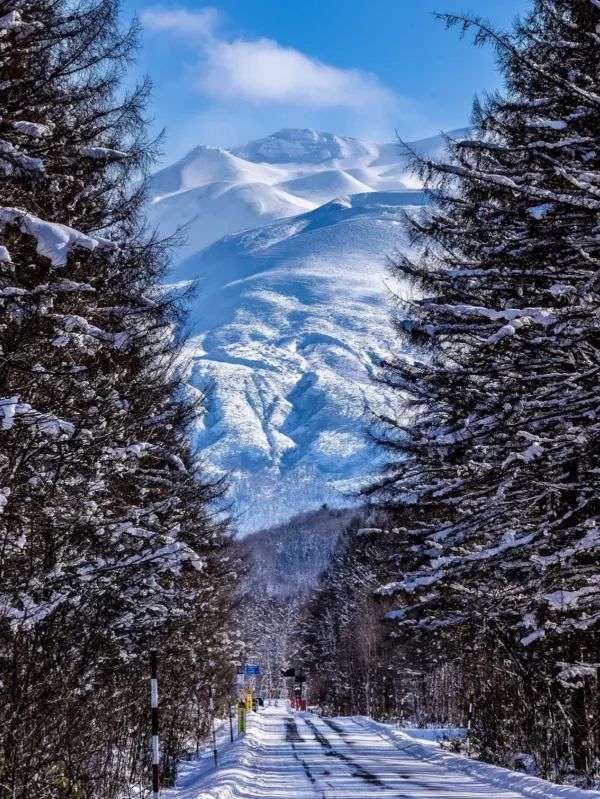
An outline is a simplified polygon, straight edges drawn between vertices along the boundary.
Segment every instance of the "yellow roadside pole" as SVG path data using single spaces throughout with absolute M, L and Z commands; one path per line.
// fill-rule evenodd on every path
M 238 703 L 238 734 L 246 733 L 246 704 L 243 700 Z
M 253 694 L 251 690 L 247 688 L 246 689 L 245 696 L 246 712 L 252 711 L 253 707 Z

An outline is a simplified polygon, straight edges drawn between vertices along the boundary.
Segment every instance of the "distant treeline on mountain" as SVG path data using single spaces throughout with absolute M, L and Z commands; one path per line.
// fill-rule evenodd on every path
M 242 540 L 239 546 L 250 559 L 249 573 L 247 579 L 252 586 L 260 585 L 270 595 L 285 598 L 295 596 L 304 596 L 317 585 L 319 576 L 330 564 L 334 550 L 341 534 L 354 518 L 360 516 L 360 508 L 331 509 L 325 506 L 318 510 L 297 515 L 284 523 L 255 533 Z

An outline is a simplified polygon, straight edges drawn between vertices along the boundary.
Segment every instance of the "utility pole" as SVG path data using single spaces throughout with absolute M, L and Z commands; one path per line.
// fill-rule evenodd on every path
M 151 706 L 151 731 L 152 753 L 152 799 L 158 799 L 160 787 L 159 780 L 159 736 L 158 701 L 157 653 L 157 650 L 150 650 L 151 677 L 150 684 Z

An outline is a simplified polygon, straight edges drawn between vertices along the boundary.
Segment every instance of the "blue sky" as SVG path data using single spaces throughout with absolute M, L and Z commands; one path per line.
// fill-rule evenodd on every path
M 181 157 L 198 143 L 226 147 L 266 135 L 282 127 L 307 127 L 381 141 L 393 141 L 396 130 L 407 141 L 467 124 L 473 96 L 500 87 L 492 52 L 475 47 L 432 17 L 432 11 L 471 11 L 505 28 L 529 7 L 528 0 L 277 0 L 218 0 L 214 3 L 123 0 L 124 15 L 138 14 L 144 26 L 135 71 L 151 76 L 154 86 L 151 112 L 156 128 L 166 127 L 165 163 Z

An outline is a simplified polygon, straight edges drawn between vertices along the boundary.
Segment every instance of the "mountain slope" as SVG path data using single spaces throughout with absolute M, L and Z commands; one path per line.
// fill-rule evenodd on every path
M 317 510 L 299 514 L 280 525 L 252 533 L 236 544 L 239 550 L 248 560 L 250 570 L 244 581 L 245 585 L 260 596 L 267 595 L 288 598 L 304 598 L 317 585 L 319 576 L 330 564 L 334 550 L 341 535 L 353 520 L 361 518 L 361 509 L 332 509 L 324 507 Z
M 389 319 L 392 305 L 386 262 L 391 253 L 408 248 L 405 214 L 421 213 L 428 200 L 409 174 L 406 153 L 397 145 L 379 145 L 312 131 L 287 130 L 228 152 L 198 147 L 185 159 L 155 176 L 150 214 L 165 234 L 177 224 L 189 222 L 189 240 L 173 270 L 172 282 L 195 281 L 198 288 L 192 307 L 192 336 L 188 346 L 191 386 L 200 392 L 209 389 L 208 412 L 195 429 L 195 446 L 216 474 L 231 474 L 233 509 L 242 532 L 266 527 L 321 504 L 348 505 L 348 497 L 372 470 L 377 455 L 367 436 L 367 409 L 380 410 L 389 404 L 384 390 L 370 379 L 380 361 L 394 345 Z M 411 147 L 433 154 L 444 145 L 440 136 Z
M 402 214 L 422 206 L 424 196 L 416 192 L 362 194 L 336 200 L 308 213 L 221 240 L 181 264 L 173 273 L 178 280 L 198 280 L 198 297 L 193 306 L 194 336 L 190 342 L 191 384 L 199 389 L 211 386 L 208 416 L 198 424 L 195 445 L 219 472 L 232 472 L 237 507 L 243 508 L 242 526 L 247 529 L 279 522 L 292 513 L 326 502 L 337 505 L 344 499 L 339 492 L 352 488 L 374 456 L 364 427 L 365 408 L 380 408 L 386 403 L 381 388 L 371 381 L 373 370 L 393 345 L 389 322 L 390 298 L 386 283 L 386 256 L 407 243 Z
M 418 187 L 408 167 L 409 151 L 398 143 L 377 144 L 310 130 L 285 129 L 265 138 L 228 151 L 204 146 L 197 147 L 181 160 L 157 173 L 150 183 L 149 221 L 165 235 L 170 235 L 184 224 L 186 242 L 174 256 L 180 261 L 224 236 L 267 224 L 274 220 L 303 213 L 340 196 L 373 191 L 396 191 Z M 444 137 L 436 136 L 407 146 L 433 158 L 444 148 Z M 465 131 L 456 131 L 452 134 L 461 135 Z

